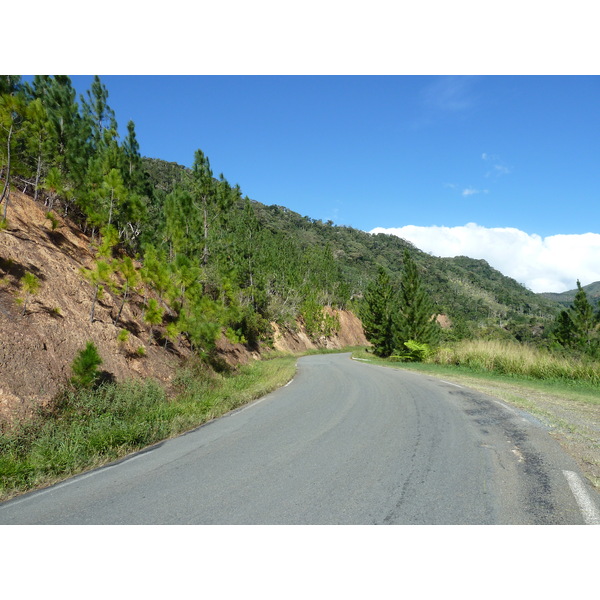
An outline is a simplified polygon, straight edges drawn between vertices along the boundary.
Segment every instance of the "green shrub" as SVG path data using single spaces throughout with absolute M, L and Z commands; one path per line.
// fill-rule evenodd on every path
M 59 227 L 60 223 L 56 217 L 52 212 L 47 212 L 45 215 L 46 219 L 50 221 L 51 223 L 51 230 L 54 231 Z
M 304 322 L 306 332 L 311 339 L 315 340 L 322 336 L 329 337 L 338 332 L 340 328 L 339 318 L 335 315 L 329 314 L 322 305 L 312 299 L 308 299 L 301 305 L 301 316 Z
M 121 329 L 118 334 L 117 337 L 117 342 L 122 345 L 126 344 L 129 339 L 129 331 L 125 329 Z
M 37 294 L 40 288 L 40 282 L 38 278 L 32 273 L 26 272 L 21 279 L 21 288 L 24 294 L 23 305 L 23 309 L 22 314 L 25 315 L 28 301 L 31 296 Z
M 409 340 L 403 344 L 408 350 L 408 352 L 404 351 L 397 351 L 392 355 L 390 356 L 390 360 L 404 362 L 423 362 L 430 358 L 435 353 L 427 343 L 420 343 L 413 340 Z
M 74 375 L 71 379 L 71 383 L 77 387 L 85 388 L 92 387 L 99 377 L 98 367 L 102 364 L 102 360 L 95 345 L 91 342 L 87 342 L 85 349 L 79 351 L 71 366 Z

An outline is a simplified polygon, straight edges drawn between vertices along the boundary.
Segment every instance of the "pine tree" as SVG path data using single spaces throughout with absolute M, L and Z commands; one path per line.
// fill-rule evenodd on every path
M 70 382 L 77 387 L 91 387 L 97 380 L 100 374 L 98 368 L 103 362 L 99 354 L 96 346 L 91 342 L 87 342 L 86 347 L 78 353 L 71 366 L 74 375 Z
M 17 140 L 18 133 L 22 126 L 25 109 L 24 99 L 21 95 L 3 94 L 0 98 L 0 171 L 4 180 L 4 185 L 0 195 L 0 204 L 6 199 L 4 211 L 4 220 L 6 217 L 11 175 L 14 168 Z
M 577 280 L 577 291 L 572 305 L 570 309 L 571 317 L 574 327 L 574 335 L 577 347 L 586 352 L 593 352 L 596 323 L 596 319 L 594 315 L 593 308 L 587 298 L 586 292 L 582 287 L 579 280 Z
M 209 214 L 213 204 L 216 202 L 216 183 L 214 179 L 209 160 L 199 148 L 195 153 L 195 158 L 192 170 L 192 175 L 193 181 L 192 185 L 194 198 L 197 203 L 197 207 L 201 212 L 202 216 L 204 247 L 202 253 L 202 264 L 206 266 L 209 254 L 208 242 L 209 228 Z
M 416 264 L 410 255 L 409 251 L 405 249 L 403 256 L 404 267 L 401 281 L 398 302 L 398 311 L 395 316 L 398 348 L 402 349 L 406 342 L 412 341 L 433 346 L 439 341 L 439 326 L 436 320 L 436 315 L 428 294 L 421 281 Z
M 48 206 L 49 210 L 53 210 L 55 199 L 65 192 L 63 181 L 63 178 L 58 168 L 54 167 L 51 167 L 48 172 L 41 186 L 48 194 L 46 205 Z
M 566 348 L 574 347 L 576 342 L 575 331 L 575 327 L 568 310 L 563 310 L 556 318 L 551 336 L 555 340 L 561 345 Z
M 47 112 L 40 98 L 36 98 L 27 105 L 26 110 L 25 137 L 27 148 L 30 154 L 35 160 L 35 169 L 34 200 L 38 199 L 40 181 L 50 159 L 51 124 L 48 118 Z
M 25 296 L 23 300 L 23 308 L 22 315 L 26 314 L 27 305 L 30 297 L 38 292 L 40 288 L 40 282 L 38 278 L 32 273 L 26 272 L 21 279 L 21 287 L 23 291 Z
M 123 284 L 116 288 L 117 293 L 122 297 L 121 305 L 116 316 L 113 321 L 115 325 L 119 322 L 124 306 L 129 299 L 132 290 L 134 290 L 140 281 L 140 276 L 134 265 L 132 259 L 128 256 L 126 256 L 116 264 L 116 271 L 123 279 Z
M 21 81 L 21 75 L 0 75 L 0 94 L 12 94 L 18 92 L 22 86 Z
M 95 309 L 97 300 L 102 296 L 105 284 L 110 282 L 110 279 L 113 272 L 111 265 L 107 262 L 103 260 L 98 260 L 93 263 L 91 270 L 82 266 L 81 271 L 82 275 L 89 281 L 92 286 L 92 303 L 90 313 L 90 323 L 93 323 L 95 318 Z
M 225 214 L 241 196 L 239 185 L 232 188 L 222 174 L 217 181 L 213 176 L 208 157 L 199 148 L 195 153 L 195 158 L 192 170 L 192 194 L 196 208 L 201 215 L 203 245 L 202 254 L 202 265 L 206 267 L 210 256 L 209 241 L 210 233 L 215 223 L 219 219 L 223 220 Z
M 384 268 L 380 266 L 375 280 L 366 289 L 363 300 L 360 306 L 360 315 L 366 337 L 373 346 L 373 352 L 376 356 L 387 357 L 391 355 L 396 346 L 394 315 L 397 309 L 397 300 L 389 276 Z
M 140 152 L 140 147 L 136 135 L 134 122 L 130 120 L 127 125 L 128 134 L 123 143 L 122 149 L 125 161 L 123 177 L 126 186 L 129 192 L 135 192 L 139 194 L 144 194 L 144 177 Z
M 103 202 L 105 206 L 105 210 L 108 210 L 108 225 L 112 224 L 114 215 L 119 211 L 120 205 L 126 193 L 120 173 L 117 169 L 113 168 L 106 175 L 102 183 L 102 188 L 104 192 Z
M 85 180 L 88 164 L 93 148 L 89 142 L 90 130 L 86 120 L 81 117 L 76 99 L 76 92 L 69 77 L 58 75 L 54 77 L 41 77 L 33 80 L 36 87 L 36 97 L 41 97 L 48 114 L 49 121 L 52 125 L 53 150 L 52 155 L 52 163 L 59 168 L 64 178 L 72 182 L 77 187 L 81 186 Z
M 162 323 L 163 318 L 164 310 L 158 303 L 156 299 L 152 298 L 148 301 L 144 317 L 144 321 L 150 325 L 150 336 L 151 340 L 154 339 L 154 327 Z
M 162 222 L 165 240 L 168 245 L 169 257 L 172 261 L 180 252 L 191 257 L 201 245 L 201 225 L 198 219 L 198 214 L 194 209 L 194 204 L 190 193 L 177 187 L 165 197 L 162 211 L 163 217 Z
M 118 242 L 118 235 L 114 226 L 107 226 L 101 232 L 101 241 L 96 250 L 96 259 L 91 268 L 82 267 L 80 270 L 85 279 L 91 283 L 93 291 L 92 296 L 92 302 L 90 314 L 90 322 L 94 323 L 96 302 L 102 295 L 104 290 L 104 286 L 114 287 L 114 283 L 112 279 L 114 271 L 114 266 L 112 262 L 113 249 Z
M 96 74 L 90 88 L 87 92 L 87 100 L 81 95 L 81 99 L 84 116 L 90 123 L 92 134 L 96 149 L 103 143 L 103 138 L 104 130 L 108 128 L 117 130 L 114 111 L 109 107 L 107 102 L 109 94 L 105 85 L 101 82 L 100 78 Z

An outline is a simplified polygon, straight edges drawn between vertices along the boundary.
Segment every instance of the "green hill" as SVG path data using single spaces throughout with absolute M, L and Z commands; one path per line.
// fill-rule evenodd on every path
M 575 289 L 560 293 L 544 293 L 538 294 L 542 297 L 559 304 L 563 307 L 569 307 L 574 300 L 577 289 L 576 287 Z M 600 282 L 595 282 L 582 287 L 586 294 L 590 303 L 595 306 L 600 305 Z
M 306 246 L 315 245 L 320 246 L 329 245 L 354 298 L 359 297 L 376 273 L 378 265 L 382 265 L 398 278 L 402 270 L 402 252 L 407 246 L 411 251 L 420 269 L 422 278 L 439 312 L 448 316 L 456 328 L 463 334 L 491 334 L 493 329 L 496 336 L 511 336 L 522 339 L 539 336 L 557 312 L 557 304 L 532 292 L 490 266 L 485 260 L 477 260 L 466 257 L 442 258 L 432 256 L 418 249 L 408 241 L 386 234 L 372 234 L 352 228 L 303 217 L 281 206 L 265 206 L 259 203 L 254 203 L 259 220 L 272 231 L 282 232 Z

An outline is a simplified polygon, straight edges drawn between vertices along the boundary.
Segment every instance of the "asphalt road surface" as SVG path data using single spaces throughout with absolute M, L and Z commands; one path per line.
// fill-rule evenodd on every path
M 169 440 L 107 466 L 0 504 L 0 524 L 594 524 L 598 521 L 598 496 L 584 481 L 577 467 L 550 436 L 544 426 L 530 415 L 470 389 L 422 375 L 353 361 L 347 353 L 301 357 L 296 377 L 290 384 L 254 403 L 176 439 Z

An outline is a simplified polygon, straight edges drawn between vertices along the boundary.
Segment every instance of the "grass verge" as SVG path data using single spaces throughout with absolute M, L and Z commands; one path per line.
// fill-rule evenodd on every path
M 52 484 L 71 476 L 102 465 L 157 442 L 183 433 L 267 394 L 288 382 L 296 373 L 296 357 L 288 355 L 254 362 L 241 367 L 233 374 L 216 374 L 200 362 L 191 362 L 179 372 L 168 395 L 162 386 L 152 380 L 134 381 L 103 385 L 93 390 L 65 390 L 48 406 L 40 410 L 32 419 L 0 432 L 0 500 L 6 500 L 20 493 Z

